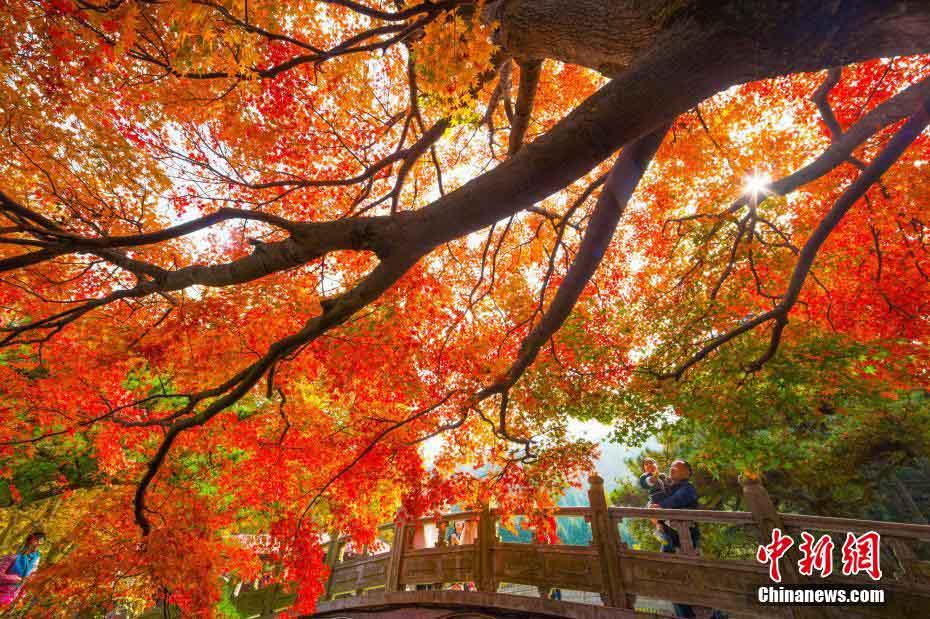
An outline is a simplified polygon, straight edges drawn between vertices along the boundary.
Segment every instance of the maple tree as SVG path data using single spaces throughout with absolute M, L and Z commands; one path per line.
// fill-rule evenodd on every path
M 268 531 L 276 537 L 283 577 L 299 584 L 299 608 L 311 608 L 323 586 L 321 535 L 345 531 L 364 544 L 384 517 L 423 514 L 446 505 L 494 501 L 505 512 L 536 506 L 539 527 L 555 494 L 592 466 L 596 446 L 569 436 L 569 418 L 629 414 L 617 401 L 623 391 L 755 385 L 785 350 L 803 351 L 811 333 L 836 332 L 862 348 L 862 381 L 891 385 L 887 396 L 925 380 L 927 151 L 930 114 L 930 9 L 924 2 L 705 2 L 701 0 L 558 1 L 315 2 L 7 0 L 0 11 L 0 105 L 4 119 L 0 152 L 0 360 L 3 472 L 16 499 L 18 472 L 40 451 L 52 461 L 92 459 L 93 467 L 42 477 L 42 494 L 86 497 L 74 488 L 95 487 L 94 500 L 82 503 L 81 540 L 30 584 L 57 611 L 164 592 L 186 611 L 208 615 L 219 594 L 221 572 L 254 577 L 258 561 L 230 537 L 237 532 Z M 420 445 L 437 436 L 443 441 L 435 461 L 426 463 Z

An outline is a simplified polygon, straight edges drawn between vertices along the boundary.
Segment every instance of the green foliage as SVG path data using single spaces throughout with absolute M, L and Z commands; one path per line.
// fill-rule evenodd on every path
M 910 362 L 905 359 L 892 359 L 879 347 L 851 343 L 833 335 L 818 335 L 782 352 L 759 373 L 739 376 L 733 369 L 735 358 L 752 358 L 751 346 L 740 344 L 730 356 L 718 355 L 677 384 L 651 390 L 635 382 L 627 393 L 615 400 L 622 413 L 615 418 L 615 439 L 639 446 L 648 435 L 659 439 L 660 450 L 645 449 L 639 456 L 653 456 L 663 468 L 679 457 L 687 460 L 695 467 L 694 483 L 699 492 L 703 509 L 744 510 L 738 476 L 748 472 L 760 474 L 779 511 L 909 522 L 926 522 L 930 498 L 919 490 L 930 480 L 930 398 L 926 392 L 895 380 L 894 364 Z M 711 557 L 751 559 L 756 542 L 751 531 L 722 525 L 701 525 L 701 553 Z M 610 494 L 614 504 L 643 505 L 647 495 L 633 482 L 641 472 L 641 457 L 628 459 L 629 476 Z M 624 522 L 624 534 L 633 547 L 656 551 L 659 546 L 647 521 Z
M 561 544 L 586 546 L 590 544 L 592 537 L 591 526 L 580 517 L 556 517 L 556 532 Z M 517 543 L 532 543 L 533 539 L 532 531 L 523 527 L 524 518 L 517 516 L 512 519 L 511 527 L 498 525 L 497 533 L 502 541 Z M 575 507 L 588 505 L 588 500 L 583 490 L 576 488 L 568 488 L 558 502 L 559 507 Z
M 759 372 L 747 375 L 739 367 L 740 361 L 758 355 L 757 344 L 738 341 L 728 350 L 707 360 L 679 382 L 656 387 L 653 380 L 634 380 L 627 391 L 613 400 L 614 440 L 631 445 L 642 445 L 649 436 L 659 437 L 668 454 L 657 458 L 666 465 L 673 456 L 689 460 L 698 472 L 697 484 L 707 506 L 739 505 L 738 475 L 745 473 L 761 474 L 771 495 L 785 510 L 839 516 L 864 517 L 881 499 L 877 493 L 889 475 L 903 466 L 910 466 L 930 451 L 930 399 L 925 392 L 897 380 L 899 367 L 909 364 L 909 359 L 891 359 L 880 345 L 855 343 L 832 334 L 811 334 L 802 341 L 784 349 Z
M 54 496 L 68 490 L 91 487 L 99 482 L 99 470 L 91 448 L 83 437 L 77 436 L 53 443 L 48 441 L 37 448 L 19 451 L 16 457 L 6 459 L 8 470 L 7 483 L 0 483 L 0 508 L 10 507 L 15 504 L 28 504 Z
M 216 611 L 217 615 L 225 619 L 244 619 L 249 616 L 242 611 L 237 605 L 233 596 L 236 584 L 234 581 L 231 581 L 224 585 L 221 601 L 217 606 Z

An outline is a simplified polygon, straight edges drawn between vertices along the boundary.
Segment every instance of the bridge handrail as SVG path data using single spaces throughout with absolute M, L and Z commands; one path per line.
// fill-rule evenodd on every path
M 779 512 L 784 524 L 790 528 L 834 532 L 857 532 L 876 531 L 885 536 L 911 539 L 930 543 L 930 525 L 879 521 Z M 691 509 L 668 509 L 626 506 L 613 506 L 608 508 L 609 518 L 616 523 L 624 519 L 655 519 L 671 521 L 685 521 L 737 525 L 755 525 L 752 512 Z M 482 513 L 476 510 L 460 511 L 435 516 L 418 518 L 413 522 L 418 524 L 467 520 L 477 520 Z M 558 507 L 551 514 L 556 517 L 583 517 L 590 520 L 591 507 Z M 377 527 L 381 531 L 394 529 L 395 523 L 387 523 Z M 500 510 L 491 510 L 491 516 L 500 517 Z M 347 541 L 349 536 L 340 536 L 339 542 Z M 524 514 L 510 514 L 516 516 Z
M 930 525 L 845 518 L 778 512 L 786 527 L 815 531 L 863 533 L 869 531 L 877 531 L 883 536 L 907 539 L 924 542 L 930 542 Z M 627 518 L 647 518 L 672 521 L 705 522 L 738 525 L 754 525 L 755 521 L 752 512 L 747 512 L 682 509 L 660 509 L 621 506 L 609 508 L 611 519 L 617 521 Z
M 479 517 L 481 512 L 476 510 L 469 510 L 458 512 L 451 512 L 434 516 L 424 516 L 413 520 L 410 524 L 420 524 L 440 522 L 447 522 L 461 520 L 475 520 Z M 396 522 L 389 522 L 381 524 L 377 528 L 378 532 L 393 530 L 396 526 Z M 343 543 L 350 540 L 352 536 L 346 535 L 341 535 L 337 538 L 339 543 Z M 331 543 L 331 539 L 326 539 L 324 545 Z
M 365 564 L 383 562 L 389 559 L 390 555 L 388 552 L 383 553 L 364 555 L 358 555 L 340 562 L 337 564 L 340 569 L 343 568 L 356 567 Z
M 911 523 L 888 522 L 821 516 L 787 513 L 780 513 L 781 517 L 786 526 L 801 529 L 835 532 L 856 532 L 877 531 L 883 536 L 907 538 L 920 541 L 930 542 L 930 525 Z
M 627 518 L 640 519 L 650 519 L 703 522 L 740 525 L 751 525 L 755 523 L 751 512 L 735 511 L 723 511 L 692 509 L 669 509 L 621 506 L 607 508 L 611 519 L 617 521 Z
M 481 510 L 468 510 L 457 512 L 451 512 L 438 515 L 420 517 L 414 520 L 409 524 L 430 524 L 438 522 L 446 523 L 456 521 L 464 521 L 477 520 L 481 514 Z M 589 518 L 591 512 L 590 507 L 558 507 L 552 511 L 552 515 L 558 517 L 580 517 Z M 391 522 L 378 525 L 377 530 L 381 532 L 395 529 L 396 523 Z M 352 538 L 348 535 L 339 535 L 338 543 L 344 543 Z M 492 509 L 489 513 L 498 518 L 502 515 L 500 510 Z M 331 543 L 331 539 L 325 539 L 324 545 Z M 514 516 L 521 516 L 526 514 L 508 514 Z

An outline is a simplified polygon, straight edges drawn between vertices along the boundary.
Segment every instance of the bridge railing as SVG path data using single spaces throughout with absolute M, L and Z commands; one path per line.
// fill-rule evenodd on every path
M 604 605 L 630 609 L 636 595 L 728 611 L 733 616 L 783 616 L 783 609 L 760 607 L 756 602 L 756 587 L 770 584 L 767 567 L 755 561 L 715 559 L 701 556 L 698 545 L 691 538 L 691 525 L 700 523 L 753 528 L 759 541 L 769 542 L 773 527 L 796 536 L 801 531 L 835 533 L 877 531 L 890 554 L 882 559 L 885 576 L 879 585 L 889 593 L 889 601 L 876 616 L 914 616 L 912 610 L 930 608 L 930 563 L 920 560 L 914 548 L 918 542 L 930 542 L 930 526 L 778 513 L 764 488 L 757 481 L 745 480 L 743 488 L 749 512 L 656 509 L 608 506 L 601 477 L 590 478 L 589 506 L 555 509 L 555 517 L 583 517 L 591 526 L 592 539 L 589 545 L 502 542 L 496 533 L 500 514 L 490 509 L 455 513 L 383 526 L 381 532 L 390 542 L 390 551 L 339 560 L 340 550 L 347 540 L 333 536 L 326 559 L 332 569 L 326 589 L 326 599 L 380 589 L 390 593 L 417 587 L 469 582 L 480 592 L 497 592 L 500 582 L 536 586 L 543 597 L 553 588 L 599 593 Z M 622 540 L 619 527 L 624 520 L 661 519 L 679 533 L 680 548 L 673 554 L 630 549 Z M 439 525 L 465 521 L 461 545 L 447 545 L 440 525 L 435 539 L 426 539 L 438 519 Z M 796 544 L 781 563 L 784 584 L 808 582 L 798 573 Z M 851 584 L 874 584 L 865 577 L 845 577 L 836 573 L 828 582 Z M 871 616 L 865 606 L 861 616 Z

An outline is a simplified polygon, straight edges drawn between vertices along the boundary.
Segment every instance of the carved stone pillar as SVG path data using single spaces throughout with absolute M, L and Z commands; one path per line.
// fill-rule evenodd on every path
M 478 590 L 482 592 L 496 592 L 498 584 L 494 576 L 494 570 L 492 548 L 497 541 L 496 536 L 496 519 L 489 507 L 485 506 L 482 510 L 478 523 L 478 532 L 475 547 L 474 569 L 475 573 L 475 583 Z
M 398 522 L 395 526 L 393 543 L 386 572 L 386 576 L 385 591 L 389 593 L 401 590 L 400 576 L 404 551 L 407 544 L 409 526 L 403 522 Z
M 669 521 L 668 524 L 678 533 L 680 544 L 679 554 L 695 556 L 699 554 L 694 545 L 694 541 L 691 535 L 691 528 L 693 524 L 691 521 Z
M 323 599 L 328 600 L 332 599 L 332 584 L 334 575 L 335 567 L 338 561 L 339 555 L 339 532 L 330 532 L 330 540 L 325 559 L 325 564 L 330 568 L 330 572 L 328 576 L 324 591 Z
M 603 583 L 602 599 L 605 605 L 620 608 L 631 608 L 624 589 L 619 557 L 620 541 L 619 533 L 610 521 L 603 480 L 599 475 L 594 475 L 589 478 L 589 489 L 588 493 L 591 512 L 592 543 L 597 550 Z
M 760 534 L 762 544 L 770 544 L 773 529 L 778 528 L 784 533 L 788 533 L 781 517 L 777 511 L 767 491 L 758 479 L 745 476 L 741 476 L 739 480 L 743 490 L 743 495 L 747 506 L 751 512 Z M 801 577 L 798 570 L 798 561 L 800 557 L 795 544 L 781 561 L 780 566 L 783 582 L 787 584 L 797 584 L 801 582 Z M 824 619 L 833 616 L 828 607 L 799 607 L 792 608 L 793 615 L 798 619 Z

